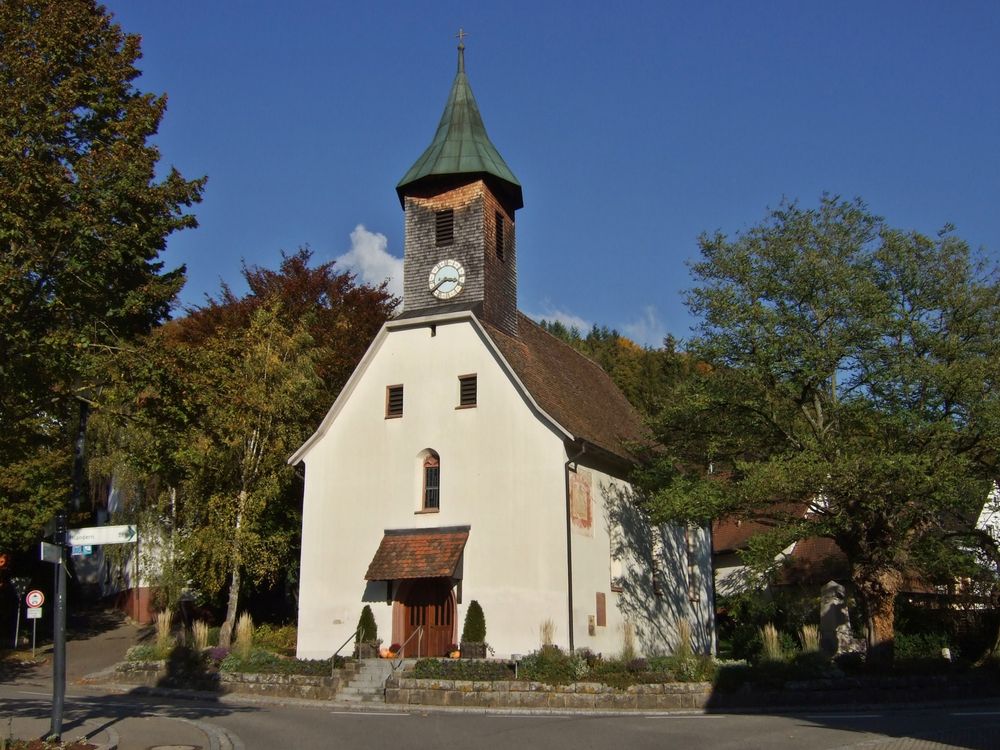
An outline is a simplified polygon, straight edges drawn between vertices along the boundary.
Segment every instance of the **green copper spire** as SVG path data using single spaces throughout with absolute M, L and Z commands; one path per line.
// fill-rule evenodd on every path
M 464 57 L 464 43 L 460 42 L 458 48 L 458 69 L 443 113 L 432 142 L 395 188 L 402 202 L 407 189 L 419 183 L 444 182 L 450 177 L 479 175 L 490 182 L 512 203 L 514 210 L 523 206 L 521 185 L 489 139 L 465 72 Z

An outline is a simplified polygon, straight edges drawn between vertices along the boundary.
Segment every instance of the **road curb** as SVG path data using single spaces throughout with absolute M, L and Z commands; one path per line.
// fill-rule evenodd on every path
M 232 693 L 228 694 L 176 688 L 161 688 L 104 683 L 87 686 L 127 695 L 161 697 L 195 701 L 209 701 L 222 704 L 312 707 L 352 713 L 401 713 L 424 714 L 436 713 L 480 715 L 491 715 L 624 717 L 650 715 L 756 715 L 769 714 L 792 715 L 811 714 L 821 710 L 825 713 L 847 713 L 861 711 L 901 711 L 952 707 L 957 708 L 982 706 L 995 707 L 995 698 L 960 699 L 911 702 L 864 703 L 821 705 L 771 705 L 767 706 L 711 707 L 700 709 L 620 709 L 542 708 L 464 706 L 434 706 L 419 704 L 371 703 L 279 697 Z

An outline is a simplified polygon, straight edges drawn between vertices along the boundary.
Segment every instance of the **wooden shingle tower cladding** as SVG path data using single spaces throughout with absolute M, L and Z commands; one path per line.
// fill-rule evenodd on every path
M 434 139 L 396 187 L 405 212 L 403 315 L 408 316 L 471 308 L 486 321 L 514 336 L 518 327 L 515 211 L 523 205 L 521 186 L 488 137 L 464 69 L 464 45 L 459 45 L 458 71 Z M 450 296 L 436 295 L 431 275 L 441 262 L 455 262 L 465 275 L 460 290 Z

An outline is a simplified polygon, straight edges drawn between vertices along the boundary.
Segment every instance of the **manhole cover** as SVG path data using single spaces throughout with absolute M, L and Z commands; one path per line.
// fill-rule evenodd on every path
M 152 746 L 147 750 L 202 750 L 202 746 L 188 745 L 175 745 L 160 745 Z

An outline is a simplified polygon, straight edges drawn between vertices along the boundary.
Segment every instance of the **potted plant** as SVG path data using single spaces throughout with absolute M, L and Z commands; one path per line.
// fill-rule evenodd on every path
M 462 634 L 460 651 L 463 658 L 485 658 L 488 646 L 485 640 L 486 630 L 484 613 L 478 601 L 472 600 L 469 605 L 466 615 Z
M 360 659 L 377 658 L 380 654 L 381 641 L 377 636 L 377 626 L 371 607 L 365 604 L 358 623 L 355 646 L 355 656 Z

